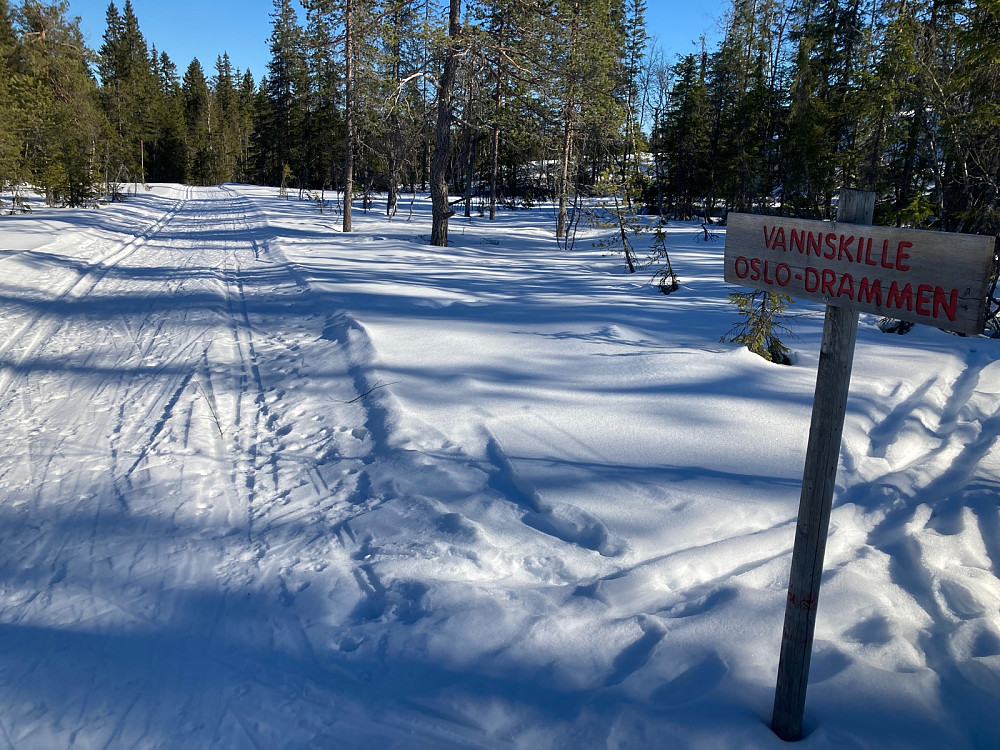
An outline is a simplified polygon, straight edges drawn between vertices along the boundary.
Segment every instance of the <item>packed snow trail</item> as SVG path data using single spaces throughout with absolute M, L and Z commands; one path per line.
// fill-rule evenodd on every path
M 0 480 L 2 492 L 3 667 L 1 740 L 15 747 L 173 745 L 286 746 L 314 742 L 351 715 L 350 698 L 322 696 L 324 683 L 344 679 L 320 665 L 302 628 L 311 608 L 286 609 L 319 578 L 309 597 L 324 597 L 350 579 L 344 598 L 357 590 L 348 554 L 334 550 L 337 527 L 366 507 L 357 490 L 363 473 L 367 416 L 353 389 L 343 349 L 323 334 L 329 324 L 322 305 L 265 246 L 253 207 L 226 189 L 188 189 L 162 201 L 144 196 L 150 220 L 140 227 L 118 224 L 110 210 L 83 236 L 3 258 L 2 264 L 31 266 L 33 274 L 8 273 L 4 289 L 6 320 L 0 425 L 7 442 Z M 359 742 L 377 713 L 367 708 L 349 725 Z M 392 724 L 406 721 L 403 711 L 376 735 L 392 739 Z
M 455 219 L 452 248 L 428 248 L 429 209 L 422 199 L 412 221 L 357 213 L 355 234 L 340 234 L 338 217 L 264 187 L 157 188 L 97 211 L 45 211 L 0 222 L 0 556 L 0 747 L 633 748 L 780 748 L 768 724 L 822 314 L 807 306 L 797 324 L 796 367 L 778 367 L 718 339 L 733 322 L 722 278 L 722 247 L 688 225 L 670 226 L 671 257 L 685 268 L 683 287 L 668 300 L 585 242 L 570 254 L 557 249 L 546 209 L 502 213 L 495 222 Z M 1000 379 L 994 342 L 927 331 L 887 338 L 862 319 L 810 682 L 805 747 L 993 747 L 1000 739 L 989 708 L 1000 696 L 1000 517 L 997 510 Z

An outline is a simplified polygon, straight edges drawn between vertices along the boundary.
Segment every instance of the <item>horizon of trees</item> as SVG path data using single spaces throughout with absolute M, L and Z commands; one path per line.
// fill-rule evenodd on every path
M 183 71 L 144 37 L 130 1 L 109 2 L 100 49 L 88 50 L 65 2 L 0 0 L 0 191 L 20 196 L 29 184 L 51 205 L 84 205 L 100 195 L 116 195 L 128 182 L 163 181 L 208 184 L 236 181 L 342 194 L 345 232 L 355 194 L 368 209 L 379 194 L 389 215 L 397 210 L 401 189 L 433 191 L 436 244 L 447 243 L 447 218 L 457 210 L 495 215 L 498 208 L 548 198 L 556 206 L 556 236 L 567 238 L 584 195 L 611 192 L 633 213 L 724 218 L 729 209 L 833 219 L 836 191 L 843 185 L 877 192 L 877 223 L 989 234 L 1000 232 L 1000 2 L 963 0 L 730 0 L 723 37 L 714 48 L 669 59 L 646 38 L 644 0 L 300 0 L 273 0 L 270 60 L 261 79 L 235 69 L 224 51 L 207 71 L 196 58 Z

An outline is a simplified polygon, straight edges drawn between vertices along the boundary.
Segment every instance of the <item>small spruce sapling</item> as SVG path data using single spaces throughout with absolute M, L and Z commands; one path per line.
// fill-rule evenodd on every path
M 651 248 L 650 265 L 663 265 L 655 274 L 652 280 L 663 294 L 667 295 L 679 289 L 679 278 L 673 268 L 666 245 L 666 233 L 664 217 L 661 215 L 654 229 L 654 240 Z
M 792 301 L 790 297 L 762 290 L 755 290 L 750 292 L 733 292 L 727 296 L 736 306 L 743 320 L 735 324 L 721 340 L 744 345 L 752 352 L 771 362 L 790 365 L 791 361 L 788 355 L 788 349 L 779 338 L 779 335 L 792 335 L 791 331 L 784 323 L 786 309 Z
M 288 187 L 292 177 L 294 176 L 290 166 L 286 162 L 283 166 L 281 182 L 279 188 L 279 196 L 288 199 Z
M 648 228 L 646 222 L 631 209 L 641 195 L 641 190 L 634 180 L 622 179 L 605 171 L 593 188 L 599 197 L 592 207 L 592 211 L 589 217 L 590 223 L 597 228 L 614 230 L 612 235 L 595 243 L 600 247 L 606 247 L 616 252 L 621 252 L 624 257 L 629 273 L 636 273 L 637 265 L 634 239 L 639 238 Z

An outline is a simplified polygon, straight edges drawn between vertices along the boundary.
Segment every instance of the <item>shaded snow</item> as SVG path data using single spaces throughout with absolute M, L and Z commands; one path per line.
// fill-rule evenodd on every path
M 338 218 L 264 188 L 159 186 L 121 206 L 0 218 L 0 427 L 8 438 L 0 462 L 0 745 L 15 747 L 604 747 L 778 748 L 768 724 L 823 313 L 798 304 L 793 367 L 780 367 L 718 340 L 735 321 L 722 278 L 723 239 L 705 243 L 695 225 L 673 224 L 667 241 L 683 287 L 669 299 L 582 240 L 571 254 L 557 250 L 548 209 L 503 213 L 497 221 L 452 219 L 452 248 L 429 248 L 429 206 L 420 200 L 412 220 L 355 212 L 355 234 L 341 235 Z M 804 747 L 990 747 L 1000 743 L 990 710 L 1000 694 L 1000 521 L 997 504 L 1000 373 L 995 342 L 920 329 L 904 337 L 883 335 L 862 316 L 809 690 Z

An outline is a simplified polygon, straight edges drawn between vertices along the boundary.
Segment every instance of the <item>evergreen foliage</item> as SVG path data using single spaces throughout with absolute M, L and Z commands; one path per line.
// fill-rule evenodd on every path
M 734 292 L 728 295 L 729 299 L 737 308 L 742 320 L 734 326 L 723 340 L 745 346 L 752 352 L 771 362 L 779 364 L 790 364 L 788 349 L 779 337 L 791 333 L 784 321 L 784 314 L 791 301 L 789 297 L 762 290 L 754 290 L 749 292 Z
M 53 204 L 81 205 L 101 196 L 122 196 L 121 183 L 154 180 L 208 184 L 239 180 L 310 191 L 342 190 L 346 229 L 355 191 L 367 210 L 373 190 L 387 194 L 386 213 L 394 215 L 401 189 L 435 189 L 437 242 L 446 237 L 446 221 L 462 192 L 465 213 L 531 204 L 540 198 L 554 200 L 554 232 L 568 249 L 584 198 L 613 185 L 620 227 L 645 210 L 666 217 L 724 221 L 729 209 L 832 219 L 836 189 L 848 185 L 876 191 L 876 223 L 992 234 L 1000 230 L 1000 2 L 989 0 L 730 0 L 719 45 L 671 60 L 648 44 L 645 0 L 494 0 L 273 0 L 270 60 L 259 83 L 221 51 L 208 73 L 196 59 L 179 76 L 177 64 L 145 38 L 130 0 L 111 0 L 105 14 L 106 29 L 97 52 L 87 49 L 64 1 L 0 0 L 0 190 L 24 197 L 28 184 Z
M 85 46 L 76 20 L 67 17 L 68 4 L 64 2 L 47 5 L 27 0 L 11 14 L 16 40 L 9 61 L 13 131 L 21 157 L 5 181 L 28 181 L 43 195 L 48 205 L 82 206 L 95 199 L 100 180 L 103 146 L 107 143 L 108 123 L 99 106 L 97 86 L 88 68 L 89 52 Z

